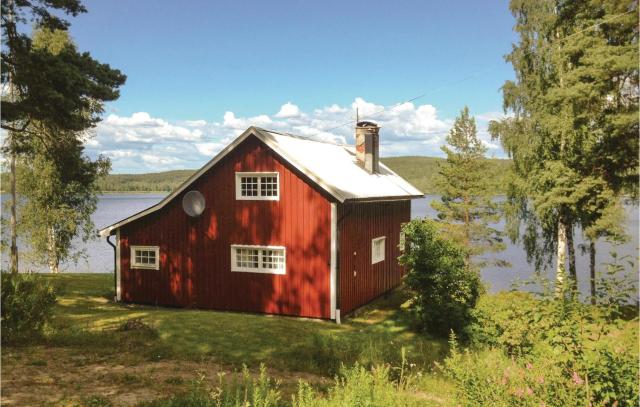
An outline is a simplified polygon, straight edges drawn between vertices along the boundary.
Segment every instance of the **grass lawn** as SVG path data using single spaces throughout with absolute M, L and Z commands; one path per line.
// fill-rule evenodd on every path
M 387 362 L 399 366 L 403 347 L 408 361 L 423 370 L 428 370 L 446 355 L 447 342 L 416 333 L 410 327 L 407 311 L 401 306 L 407 299 L 400 289 L 366 307 L 340 325 L 325 321 L 241 313 L 166 308 L 112 303 L 113 274 L 74 274 L 46 275 L 58 287 L 59 299 L 52 326 L 48 328 L 45 337 L 25 344 L 5 346 L 2 353 L 2 405 L 15 405 L 48 402 L 60 404 L 115 405 L 135 403 L 183 390 L 200 371 L 211 380 L 239 369 L 245 363 L 254 373 L 262 362 L 268 367 L 271 376 L 282 381 L 282 388 L 285 393 L 294 391 L 299 377 L 321 388 L 329 384 L 342 363 L 371 365 Z M 435 375 L 424 379 L 425 400 L 434 406 L 444 402 L 450 389 L 447 382 Z M 138 318 L 152 329 L 122 331 L 120 327 L 127 321 Z

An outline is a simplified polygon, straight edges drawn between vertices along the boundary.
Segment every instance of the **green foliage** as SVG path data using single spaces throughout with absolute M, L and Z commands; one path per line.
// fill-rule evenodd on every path
M 160 192 L 158 191 L 170 192 L 175 189 L 195 172 L 192 170 L 176 170 L 156 173 L 138 174 L 110 174 L 100 180 L 98 184 L 101 190 L 112 192 Z
M 438 169 L 445 161 L 443 158 L 415 156 L 406 156 L 404 157 L 391 157 L 381 158 L 382 162 L 413 185 L 426 194 L 442 194 L 442 190 L 438 182 Z M 485 175 L 487 182 L 487 193 L 493 196 L 500 195 L 505 193 L 506 177 L 511 164 L 510 160 L 491 158 L 493 159 L 486 159 L 487 166 Z
M 568 243 L 570 271 L 574 278 L 575 264 L 572 254 L 572 234 L 574 225 L 581 224 L 589 239 L 614 235 L 619 227 L 619 199 L 621 194 L 638 195 L 638 100 L 637 3 L 613 0 L 573 1 L 542 0 L 534 1 L 511 0 L 510 5 L 519 39 L 506 59 L 514 68 L 516 79 L 505 82 L 503 89 L 504 109 L 513 114 L 508 118 L 490 123 L 489 130 L 513 160 L 514 179 L 509 189 L 510 214 L 509 223 L 527 223 L 525 239 L 528 257 L 539 267 L 550 262 L 558 241 Z M 562 277 L 564 265 L 563 253 L 560 249 L 556 267 L 558 275 Z M 511 225 L 510 229 L 517 232 L 517 226 Z
M 32 40 L 26 33 L 20 31 L 20 24 L 29 24 L 48 33 L 67 30 L 69 23 L 61 17 L 65 14 L 74 16 L 87 11 L 79 0 L 63 0 L 55 2 L 43 1 L 6 1 L 2 3 L 2 38 L 5 45 L 2 49 L 2 84 L 12 83 L 12 96 L 2 99 L 2 128 L 13 132 L 11 150 L 16 151 L 28 147 L 30 136 L 25 130 L 31 120 L 42 122 L 60 130 L 81 131 L 94 125 L 102 112 L 102 102 L 118 99 L 119 94 L 118 88 L 125 83 L 126 77 L 121 72 L 93 59 L 88 52 L 78 52 L 74 44 L 57 42 L 55 47 L 42 46 L 36 37 Z M 50 35 L 48 41 L 59 40 L 54 35 Z
M 468 107 L 464 107 L 446 138 L 447 144 L 441 148 L 447 155 L 446 163 L 439 166 L 439 175 L 438 184 L 442 192 L 441 201 L 434 201 L 431 206 L 438 211 L 438 219 L 443 222 L 443 230 L 456 241 L 468 249 L 467 261 L 469 265 L 471 256 L 477 256 L 489 251 L 493 252 L 505 249 L 501 237 L 502 233 L 489 225 L 498 222 L 500 215 L 498 206 L 492 201 L 493 195 L 489 189 L 488 170 L 488 163 L 485 157 L 487 149 L 477 136 L 475 119 L 470 116 Z
M 585 386 L 578 385 L 571 377 L 563 374 L 562 370 L 553 364 L 544 362 L 521 365 L 498 350 L 494 349 L 477 352 L 461 351 L 454 350 L 445 363 L 445 371 L 456 383 L 456 405 L 472 407 L 482 405 L 501 406 L 529 406 L 533 407 L 546 406 L 571 406 L 584 405 L 585 395 Z
M 357 364 L 349 368 L 343 367 L 334 384 L 328 391 L 327 395 L 323 398 L 306 383 L 300 382 L 297 393 L 293 399 L 293 407 L 300 407 L 360 406 L 382 407 L 393 406 L 421 406 L 425 405 L 425 400 L 416 397 L 413 377 L 406 375 L 402 375 L 396 380 L 391 379 L 392 368 L 388 365 L 384 365 L 367 369 Z
M 279 389 L 279 383 L 272 380 L 267 376 L 266 369 L 262 364 L 258 378 L 252 377 L 248 369 L 244 366 L 240 375 L 234 375 L 230 380 L 226 380 L 223 374 L 218 375 L 218 385 L 212 388 L 206 384 L 206 375 L 202 374 L 192 383 L 190 391 L 184 394 L 180 394 L 164 400 L 158 400 L 148 403 L 142 403 L 141 406 L 152 407 L 248 407 L 274 407 L 283 405 Z
M 611 302 L 597 306 L 585 305 L 569 295 L 556 298 L 550 292 L 537 299 L 531 294 L 513 292 L 483 297 L 474 313 L 474 322 L 467 331 L 475 350 L 458 351 L 454 339 L 450 356 L 445 363 L 445 370 L 457 384 L 459 402 L 463 405 L 557 405 L 636 405 L 640 395 L 637 385 L 639 379 L 637 339 L 638 335 L 637 318 L 630 322 L 620 320 L 616 309 L 629 301 L 630 297 L 616 297 L 622 302 L 613 306 Z
M 300 363 L 296 367 L 303 370 L 332 376 L 339 373 L 343 365 L 351 366 L 357 363 L 367 369 L 384 364 L 401 365 L 404 359 L 410 359 L 413 366 L 422 369 L 430 368 L 434 360 L 442 360 L 447 351 L 446 346 L 439 347 L 431 345 L 426 347 L 417 341 L 413 341 L 415 345 L 422 345 L 410 348 L 404 346 L 403 342 L 399 342 L 395 334 L 384 334 L 374 337 L 368 337 L 361 335 L 354 337 L 348 337 L 332 334 L 314 333 L 306 341 L 293 345 L 287 354 L 291 360 L 305 361 L 304 365 Z
M 1 272 L 1 288 L 2 342 L 11 342 L 23 338 L 37 336 L 41 334 L 45 325 L 52 318 L 53 308 L 56 303 L 56 294 L 51 284 L 44 279 L 35 274 L 18 274 Z
M 442 237 L 439 233 L 436 222 L 425 220 L 414 220 L 402 226 L 406 241 L 406 250 L 400 258 L 399 262 L 408 268 L 404 283 L 414 294 L 412 306 L 423 328 L 432 333 L 445 336 L 452 330 L 461 333 L 471 318 L 471 312 L 482 290 L 479 274 L 465 263 L 466 252 L 455 243 Z
M 480 346 L 497 347 L 505 350 L 508 355 L 521 355 L 530 353 L 542 329 L 543 321 L 532 313 L 538 303 L 532 294 L 523 292 L 504 292 L 493 295 L 482 295 L 476 307 L 472 312 L 473 322 L 466 328 L 467 335 L 473 345 Z
M 39 142 L 33 142 L 33 150 L 28 159 L 21 159 L 18 174 L 18 192 L 24 199 L 20 208 L 20 230 L 26 235 L 26 239 L 32 250 L 31 255 L 34 260 L 48 265 L 52 272 L 57 272 L 59 264 L 66 260 L 78 258 L 83 253 L 73 248 L 74 239 L 84 242 L 95 237 L 95 228 L 91 216 L 97 207 L 97 180 L 108 172 L 110 165 L 109 159 L 101 157 L 94 161 L 85 155 L 82 143 L 72 134 L 56 134 L 57 143 L 52 146 Z M 45 138 L 52 132 L 44 126 L 37 126 L 37 132 Z

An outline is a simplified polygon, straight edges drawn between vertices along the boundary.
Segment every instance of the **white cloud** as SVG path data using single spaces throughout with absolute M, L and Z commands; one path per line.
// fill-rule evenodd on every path
M 290 102 L 288 102 L 281 106 L 279 112 L 273 117 L 286 119 L 287 118 L 292 118 L 300 116 L 300 112 L 299 107 L 295 105 Z
M 357 107 L 360 120 L 376 121 L 381 127 L 381 156 L 410 155 L 442 156 L 441 147 L 454 118 L 441 118 L 435 106 L 428 104 L 418 105 L 408 102 L 390 108 L 357 97 L 350 105 L 342 106 L 335 104 L 314 109 L 311 113 L 302 112 L 294 103 L 286 102 L 275 115 L 262 114 L 249 117 L 238 116 L 232 111 L 226 111 L 219 121 L 193 120 L 170 122 L 141 111 L 128 117 L 111 114 L 97 126 L 94 137 L 87 138 L 85 145 L 90 155 L 104 154 L 111 158 L 115 173 L 161 171 L 186 168 L 195 169 L 203 165 L 248 127 L 253 125 L 329 142 L 354 144 L 355 111 Z M 489 150 L 487 155 L 505 157 L 499 145 L 492 140 L 486 129 L 488 120 L 503 117 L 495 112 L 477 114 L 479 136 Z

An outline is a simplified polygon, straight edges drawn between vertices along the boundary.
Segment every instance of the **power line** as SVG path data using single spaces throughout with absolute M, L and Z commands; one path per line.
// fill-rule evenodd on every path
M 464 78 L 460 80 L 449 83 L 434 90 L 419 95 L 407 100 L 383 108 L 367 116 L 370 117 L 374 117 L 388 109 L 390 111 L 399 106 L 422 98 L 429 95 L 459 84 L 466 81 L 479 76 L 492 69 L 494 67 L 488 67 Z M 612 21 L 638 10 L 630 10 L 626 12 L 616 15 L 571 34 L 559 40 L 553 44 L 549 44 L 546 46 L 552 46 L 565 41 L 577 35 L 597 27 L 601 25 Z M 359 119 L 355 120 L 351 120 L 325 130 L 323 130 L 328 132 L 350 124 L 356 123 Z M 529 53 L 534 51 L 526 51 L 524 54 Z

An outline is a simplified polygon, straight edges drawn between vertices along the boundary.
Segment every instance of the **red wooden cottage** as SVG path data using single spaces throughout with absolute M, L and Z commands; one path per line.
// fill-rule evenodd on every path
M 410 220 L 410 199 L 423 196 L 421 192 L 381 163 L 378 156 L 379 126 L 369 122 L 360 122 L 356 127 L 356 147 L 317 141 L 254 127 L 250 127 L 178 188 L 156 205 L 101 230 L 101 237 L 115 235 L 116 300 L 125 302 L 290 315 L 336 320 L 398 285 L 403 271 L 398 262 L 401 224 Z

